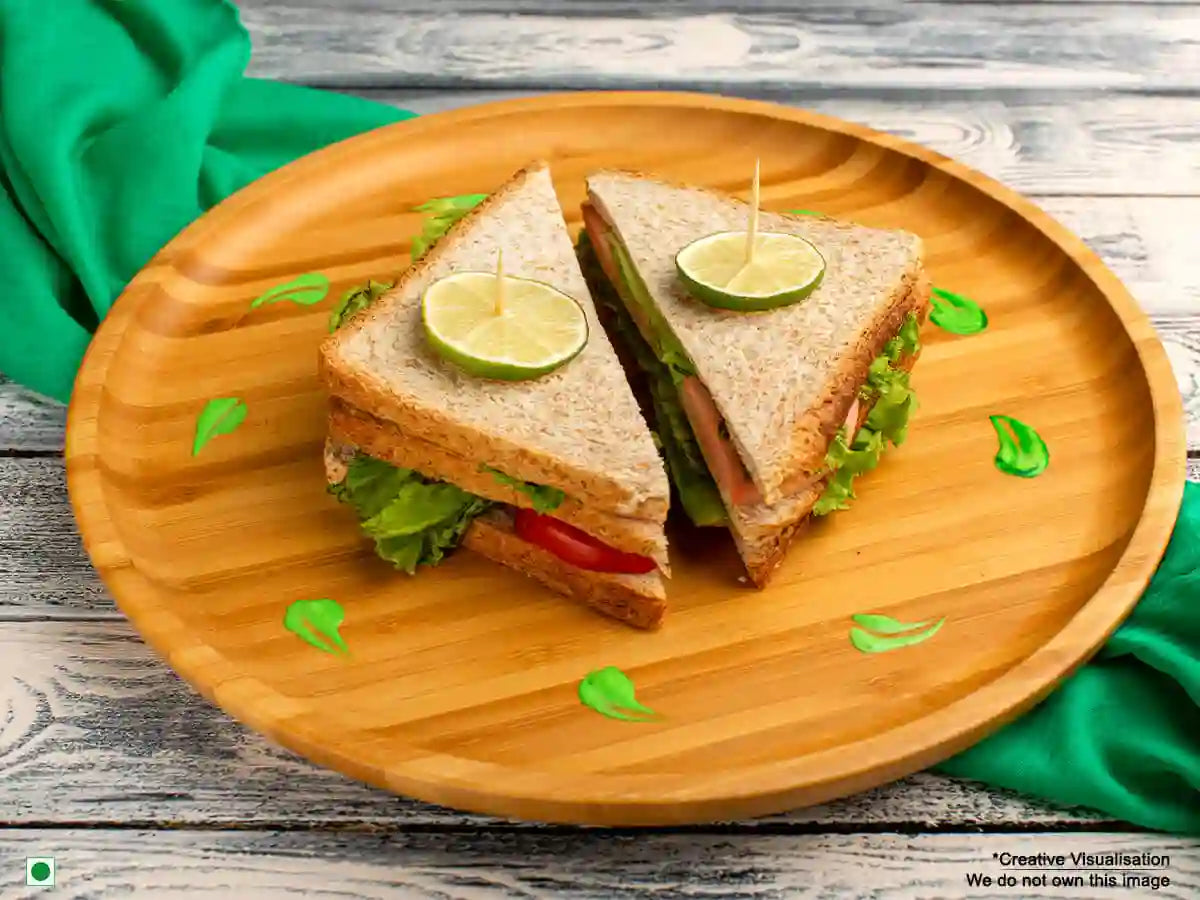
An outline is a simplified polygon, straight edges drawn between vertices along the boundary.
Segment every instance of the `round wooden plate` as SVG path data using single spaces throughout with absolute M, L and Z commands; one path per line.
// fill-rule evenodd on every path
M 322 765 L 409 796 L 475 811 L 557 822 L 642 825 L 700 822 L 781 811 L 868 788 L 939 762 L 1031 706 L 1098 647 L 1136 602 L 1169 539 L 1186 475 L 1181 400 L 1162 346 L 1131 296 L 1081 241 L 1020 196 L 957 163 L 898 139 L 803 111 L 715 96 L 604 93 L 541 97 L 432 115 L 340 143 L 268 176 L 220 205 L 172 241 L 128 287 L 90 346 L 70 408 L 66 455 L 71 498 L 90 557 L 122 609 L 153 647 L 196 689 L 241 721 Z M 316 350 L 334 300 L 353 285 L 402 270 L 421 216 L 408 210 L 432 196 L 489 191 L 536 157 L 549 160 L 569 225 L 578 229 L 585 174 L 599 167 L 634 168 L 674 180 L 743 191 L 760 156 L 764 208 L 817 210 L 871 225 L 908 228 L 924 237 L 934 284 L 976 298 L 991 317 L 985 333 L 961 338 L 928 325 L 913 382 L 921 403 L 907 442 L 863 480 L 854 508 L 811 528 L 767 591 L 747 589 L 728 534 L 672 529 L 671 611 L 661 632 L 641 633 L 605 619 L 466 551 L 411 579 L 373 558 L 351 514 L 326 493 L 321 462 L 327 403 L 316 377 Z M 604 718 L 580 704 L 576 686 L 586 673 L 612 664 L 628 673 L 659 720 L 637 724 Z M 994 466 L 993 412 L 1031 423 L 1050 446 L 1051 466 L 1037 479 L 1004 476 Z M 282 627 L 285 607 L 303 598 L 335 598 L 345 609 L 346 658 L 317 651 Z M 882 613 L 907 622 L 946 617 L 940 633 L 919 646 L 865 656 L 848 639 L 854 613 Z M 245 424 L 191 455 L 198 413 L 211 398 L 233 396 L 248 404 Z M 306 272 L 324 273 L 333 285 L 326 300 L 310 307 L 284 302 L 248 307 L 263 291 Z

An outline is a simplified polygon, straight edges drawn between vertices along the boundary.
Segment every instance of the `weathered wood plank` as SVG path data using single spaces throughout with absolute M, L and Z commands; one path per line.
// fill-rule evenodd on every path
M 878 96 L 857 96 L 825 91 L 785 92 L 764 97 L 786 105 L 801 107 L 899 135 L 959 160 L 1024 193 L 1037 196 L 1068 195 L 1200 194 L 1200 169 L 1195 158 L 1200 97 L 1105 95 L 1095 92 L 1050 96 L 1040 90 L 1000 98 L 922 90 Z M 359 90 L 363 96 L 423 114 L 518 97 L 533 96 L 529 91 L 409 91 Z
M 254 75 L 328 86 L 365 85 L 458 88 L 568 88 L 661 87 L 724 90 L 800 90 L 817 87 L 1013 89 L 1112 88 L 1179 91 L 1200 86 L 1200 59 L 1194 44 L 1200 29 L 1200 7 L 1156 6 L 1152 17 L 1138 7 L 928 3 L 849 5 L 828 3 L 754 12 L 681 12 L 672 4 L 613 5 L 600 2 L 563 6 L 442 0 L 435 14 L 420 0 L 365 0 L 351 4 L 297 0 L 241 0 L 241 10 L 255 47 L 250 70 Z M 557 15 L 537 14 L 550 7 Z
M 1040 205 L 1087 241 L 1126 284 L 1150 315 L 1162 336 L 1186 401 L 1190 424 L 1189 446 L 1200 450 L 1200 261 L 1187 239 L 1190 224 L 1200 219 L 1200 198 L 1160 197 L 1107 197 L 1052 196 L 1036 198 Z M 0 453 L 61 451 L 65 412 L 59 404 L 37 396 L 0 378 Z
M 61 830 L 21 830 L 3 832 L 0 848 L 14 862 L 34 854 L 56 858 L 56 887 L 77 896 L 172 895 L 186 889 L 189 895 L 271 898 L 523 898 L 567 897 L 582 900 L 633 900 L 637 898 L 825 898 L 837 896 L 894 900 L 935 897 L 1093 898 L 1108 895 L 1184 900 L 1200 895 L 1200 841 L 1145 835 L 926 835 L 915 837 L 884 835 L 725 836 L 684 834 L 622 835 L 590 832 L 559 834 L 512 832 L 397 834 Z M 1146 854 L 1156 869 L 1140 873 L 1170 880 L 1157 889 L 1089 887 L 1090 877 L 1107 873 L 1092 864 L 1077 872 L 1019 870 L 1009 856 L 1062 855 L 1070 867 L 1072 852 Z M 16 888 L 8 896 L 39 899 L 42 888 Z M 1039 878 L 1046 873 L 1048 887 L 1023 886 L 1021 878 Z M 1073 887 L 1052 886 L 1054 878 L 1077 880 Z M 987 887 L 972 887 L 970 879 L 988 877 Z M 1014 886 L 996 886 L 1001 876 L 1012 876 Z M 9 878 L 19 878 L 19 867 L 13 864 Z
M 8 826 L 47 823 L 190 823 L 275 826 L 315 823 L 368 827 L 449 825 L 493 821 L 396 798 L 310 764 L 250 732 L 199 697 L 157 658 L 122 617 L 101 621 L 8 622 L 0 626 L 0 698 L 7 717 L 0 731 L 0 824 Z M 856 826 L 892 830 L 918 829 L 933 824 L 959 827 L 1044 825 L 1049 828 L 1104 820 L 1095 812 L 1056 808 L 969 783 L 924 773 L 861 796 L 783 816 L 758 820 L 748 827 Z
M 64 439 L 66 407 L 58 402 L 42 396 L 9 381 L 0 373 L 0 451 L 49 452 L 62 452 Z
M 59 458 L 39 459 L 0 459 L 0 546 L 5 549 L 0 555 L 0 619 L 39 617 L 50 615 L 74 617 L 113 613 L 113 603 L 92 567 L 80 540 L 67 496 L 64 465 Z

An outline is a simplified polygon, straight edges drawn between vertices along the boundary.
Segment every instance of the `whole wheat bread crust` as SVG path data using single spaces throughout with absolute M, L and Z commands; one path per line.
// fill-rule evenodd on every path
M 828 444 L 854 399 L 846 384 L 861 384 L 878 350 L 895 329 L 888 330 L 892 312 L 926 282 L 921 239 L 906 232 L 881 230 L 821 217 L 762 213 L 759 227 L 807 236 L 828 258 L 835 252 L 851 256 L 845 276 L 832 261 L 823 285 L 804 303 L 767 313 L 743 314 L 709 309 L 683 296 L 672 262 L 640 254 L 638 243 L 622 233 L 615 218 L 637 223 L 639 212 L 615 216 L 604 200 L 607 192 L 620 190 L 629 179 L 654 192 L 659 206 L 651 211 L 654 232 L 687 231 L 689 224 L 686 199 L 660 192 L 660 188 L 685 191 L 704 205 L 700 234 L 720 228 L 744 227 L 748 206 L 743 200 L 716 190 L 673 184 L 643 173 L 605 170 L 588 177 L 589 199 L 621 239 L 715 402 L 752 479 L 769 505 L 783 500 L 782 485 L 792 477 L 820 472 Z M 735 342 L 740 348 L 782 353 L 796 346 L 779 340 L 773 329 L 793 329 L 806 327 L 804 345 L 812 351 L 814 361 L 761 359 L 757 364 L 770 384 L 746 380 L 747 367 L 719 349 L 706 357 L 707 350 Z M 861 302 L 871 308 L 838 322 L 841 305 L 833 301 L 854 293 L 855 272 L 871 270 L 876 292 Z M 821 372 L 816 384 L 797 375 L 793 391 L 784 390 L 780 373 L 787 365 L 811 375 Z M 880 263 L 866 247 L 886 247 L 889 255 Z M 658 282 L 643 271 L 651 263 L 657 266 Z M 821 337 L 838 349 L 818 347 Z M 778 393 L 772 396 L 768 388 L 780 381 Z M 834 358 L 838 364 L 828 367 L 820 360 Z M 853 329 L 856 338 L 847 342 L 845 335 Z
M 388 334 L 388 325 L 401 318 L 408 328 L 419 327 L 419 296 L 410 296 L 425 277 L 444 268 L 443 261 L 471 236 L 475 227 L 534 177 L 549 179 L 545 163 L 533 163 L 517 173 L 457 223 L 419 261 L 401 274 L 392 289 L 321 343 L 317 371 L 330 393 L 353 407 L 393 422 L 402 430 L 465 457 L 483 455 L 514 477 L 558 488 L 579 501 L 621 515 L 665 522 L 669 499 L 668 482 L 659 456 L 597 317 L 564 226 L 561 239 L 563 260 L 570 260 L 562 274 L 562 287 L 584 307 L 591 331 L 587 345 L 576 359 L 554 372 L 530 383 L 489 382 L 485 391 L 477 380 L 468 378 L 419 343 L 404 361 L 442 393 L 436 398 L 396 397 L 379 374 L 348 361 L 345 349 L 362 341 L 375 350 L 368 328 Z M 482 426 L 466 426 L 447 413 L 447 397 L 458 397 L 465 408 L 478 403 L 481 412 L 508 421 L 521 411 L 521 422 L 513 434 L 497 434 Z M 526 438 L 539 433 L 544 446 L 551 431 L 537 422 L 551 400 L 570 412 L 556 427 L 577 435 L 572 447 L 562 440 L 556 453 L 540 449 Z M 609 409 L 608 422 L 600 421 L 585 401 L 590 395 L 600 397 Z M 540 274 L 521 271 L 510 262 L 510 251 L 533 253 L 524 243 L 505 248 L 506 269 L 513 275 Z M 406 330 L 390 332 L 395 343 Z
M 605 615 L 642 630 L 654 630 L 660 627 L 666 614 L 665 590 L 661 576 L 656 572 L 645 575 L 627 575 L 589 571 L 570 566 L 548 552 L 517 537 L 507 516 L 501 512 L 493 511 L 473 521 L 464 536 L 463 546 L 492 560 L 529 576 L 550 589 L 578 601 Z
M 518 507 L 533 508 L 533 503 L 527 495 L 499 481 L 489 472 L 479 470 L 480 463 L 488 461 L 480 457 L 464 458 L 419 438 L 406 434 L 397 426 L 351 408 L 336 398 L 330 404 L 329 435 L 334 441 L 359 447 L 368 455 L 403 468 L 414 469 L 426 477 L 449 482 L 477 496 Z M 611 515 L 569 496 L 550 515 L 579 528 L 619 550 L 652 557 L 666 576 L 670 575 L 667 541 L 662 522 Z
M 811 511 L 824 490 L 827 478 L 794 497 L 789 497 L 772 507 L 732 507 L 730 518 L 730 530 L 751 581 L 760 589 L 767 585 L 781 564 L 793 542 L 797 539 L 812 519 Z M 928 292 L 926 291 L 912 308 L 923 322 L 928 309 Z M 857 427 L 862 428 L 873 404 L 862 404 L 857 417 Z M 900 367 L 910 372 L 921 356 L 919 351 L 903 360 Z
M 582 602 L 602 613 L 639 629 L 650 630 L 658 628 L 666 615 L 665 585 L 659 570 L 643 575 L 595 572 L 571 566 L 548 552 L 519 538 L 514 532 L 511 515 L 502 510 L 494 509 L 473 520 L 464 534 L 461 546 L 533 578 L 550 589 Z M 347 464 L 357 451 L 355 446 L 330 437 L 325 441 L 324 458 L 326 478 L 331 483 L 338 483 L 345 477 Z

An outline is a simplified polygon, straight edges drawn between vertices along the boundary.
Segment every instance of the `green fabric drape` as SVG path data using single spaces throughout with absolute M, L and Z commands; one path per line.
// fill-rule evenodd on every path
M 88 340 L 126 283 L 177 232 L 227 195 L 277 167 L 335 141 L 413 115 L 354 97 L 244 77 L 251 45 L 234 6 L 222 0 L 53 0 L 49 3 L 21 0 L 0 3 L 0 278 L 7 287 L 0 301 L 0 373 L 65 403 Z

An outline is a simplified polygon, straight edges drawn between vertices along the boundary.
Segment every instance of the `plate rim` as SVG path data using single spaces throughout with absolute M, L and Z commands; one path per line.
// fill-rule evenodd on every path
M 1182 399 L 1166 352 L 1146 313 L 1115 274 L 1083 240 L 1016 191 L 958 161 L 894 135 L 801 108 L 711 93 L 630 90 L 557 92 L 471 105 L 396 122 L 337 142 L 270 172 L 226 198 L 187 226 L 153 256 L 121 292 L 89 344 L 79 368 L 68 407 L 64 451 L 68 496 L 88 557 L 122 613 L 157 654 L 195 690 L 239 722 L 313 762 L 392 793 L 473 812 L 563 824 L 629 826 L 699 824 L 787 811 L 870 789 L 942 762 L 1034 707 L 1094 654 L 1139 601 L 1170 540 L 1186 482 L 1186 436 Z M 1154 420 L 1154 456 L 1144 504 L 1124 550 L 1095 592 L 1052 638 L 996 678 L 964 697 L 857 743 L 853 755 L 839 748 L 733 770 L 696 784 L 693 776 L 578 774 L 520 769 L 412 748 L 415 754 L 388 768 L 358 760 L 320 740 L 319 728 L 277 714 L 291 702 L 258 679 L 242 674 L 205 643 L 198 642 L 169 610 L 146 608 L 121 593 L 139 574 L 133 567 L 105 505 L 95 449 L 105 372 L 146 291 L 174 253 L 204 237 L 263 193 L 320 167 L 351 144 L 362 147 L 420 131 L 451 129 L 476 120 L 526 112 L 615 106 L 665 107 L 747 114 L 847 135 L 919 161 L 986 194 L 1023 217 L 1066 254 L 1104 296 L 1130 340 L 1147 381 Z M 801 777 L 815 766 L 823 773 L 819 782 Z

